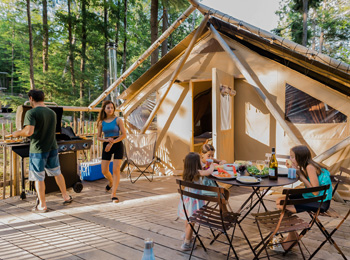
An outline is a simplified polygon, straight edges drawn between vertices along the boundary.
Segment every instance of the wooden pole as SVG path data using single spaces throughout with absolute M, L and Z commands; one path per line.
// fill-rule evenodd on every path
M 343 149 L 349 145 L 350 145 L 350 136 L 349 136 L 337 144 L 333 146 L 327 150 L 313 158 L 314 161 L 318 162 L 322 162 L 327 159 L 334 154 L 339 151 Z
M 325 64 L 325 60 L 331 66 L 340 70 L 347 73 L 350 71 L 350 65 L 346 63 L 330 57 L 326 55 L 296 43 L 290 40 L 273 34 L 260 28 L 254 26 L 233 17 L 229 15 L 214 9 L 206 6 L 200 3 L 196 0 L 189 0 L 190 3 L 197 8 L 200 12 L 204 14 L 211 11 L 211 15 L 218 18 L 239 28 L 241 27 L 243 29 L 259 36 L 273 41 L 273 43 L 290 49 L 302 54 L 308 54 L 313 55 L 313 59 Z M 346 82 L 341 82 L 346 85 L 350 87 L 350 83 Z
M 89 108 L 93 108 L 98 104 L 104 99 L 106 98 L 108 94 L 126 79 L 142 62 L 150 56 L 155 49 L 159 47 L 162 42 L 179 26 L 181 25 L 181 24 L 195 9 L 192 5 L 167 29 L 143 54 L 142 54 L 139 59 L 132 64 L 115 82 L 96 99 L 89 105 Z
M 146 132 L 159 109 L 161 105 L 165 99 L 169 91 L 176 79 L 176 78 L 180 72 L 183 67 L 193 48 L 194 47 L 197 40 L 201 34 L 207 23 L 209 18 L 209 14 L 207 14 L 203 19 L 199 27 L 191 40 L 191 41 L 184 54 L 179 64 L 173 73 L 169 81 L 169 84 L 165 91 L 155 106 L 147 120 L 144 126 L 141 130 L 141 134 Z
M 300 145 L 301 143 L 297 137 L 292 130 L 285 121 L 284 119 L 278 111 L 278 109 L 273 105 L 271 101 L 263 92 L 265 88 L 253 71 L 246 62 L 243 63 L 233 52 L 214 27 L 210 24 L 210 30 L 215 38 L 230 57 L 234 63 L 243 75 L 248 82 L 248 83 L 252 85 L 259 96 L 261 98 L 272 115 L 279 123 L 284 130 L 296 145 Z

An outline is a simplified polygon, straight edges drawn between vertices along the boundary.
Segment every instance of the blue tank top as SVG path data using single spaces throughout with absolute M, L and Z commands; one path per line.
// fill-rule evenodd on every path
M 102 121 L 102 132 L 103 132 L 105 137 L 115 137 L 119 136 L 120 129 L 117 123 L 117 116 L 116 118 L 112 120 L 112 121 L 108 123 L 104 121 Z
M 322 186 L 329 184 L 330 186 L 328 190 L 326 190 L 327 197 L 323 200 L 326 201 L 333 199 L 332 198 L 332 184 L 329 171 L 323 168 L 322 167 L 320 175 L 318 175 L 318 177 L 319 185 Z M 311 198 L 316 196 L 312 193 L 307 193 L 303 194 L 304 199 L 305 198 Z M 323 192 L 319 194 L 319 195 L 323 195 Z M 309 178 L 308 179 L 310 182 Z

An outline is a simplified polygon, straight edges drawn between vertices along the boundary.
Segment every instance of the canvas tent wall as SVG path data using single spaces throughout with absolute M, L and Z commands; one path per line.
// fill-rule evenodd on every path
M 258 97 L 252 86 L 248 84 L 237 67 L 228 56 L 213 37 L 209 31 L 205 30 L 196 44 L 184 67 L 177 78 L 177 82 L 170 91 L 165 101 L 157 115 L 157 128 L 160 138 L 158 153 L 170 170 L 181 170 L 184 156 L 192 149 L 194 128 L 193 123 L 193 84 L 189 83 L 197 80 L 212 82 L 213 68 L 232 75 L 237 94 L 234 98 L 234 154 L 234 159 L 262 159 L 265 153 L 275 146 L 278 152 L 288 154 L 290 148 L 294 144 Z M 296 124 L 288 123 L 294 130 L 300 140 L 308 144 L 316 155 L 324 151 L 349 136 L 350 132 L 348 117 L 350 112 L 349 93 L 349 75 L 346 71 L 327 68 L 328 64 L 317 64 L 307 57 L 299 58 L 300 54 L 288 52 L 268 41 L 264 41 L 246 31 L 239 30 L 234 26 L 215 18 L 209 20 L 220 33 L 223 38 L 240 60 L 248 64 L 266 89 L 266 91 L 284 115 L 286 102 L 286 87 L 291 86 L 341 112 L 346 117 L 341 123 L 308 123 Z M 132 85 L 128 89 L 121 97 L 127 101 L 121 108 L 127 116 L 131 114 L 139 104 L 139 100 L 146 99 L 150 93 L 156 92 L 159 97 L 177 65 L 193 34 L 193 32 Z M 345 148 L 324 162 L 329 165 L 336 163 L 349 167 L 349 148 Z

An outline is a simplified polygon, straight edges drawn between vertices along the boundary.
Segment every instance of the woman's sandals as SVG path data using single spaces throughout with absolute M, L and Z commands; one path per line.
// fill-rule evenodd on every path
M 106 185 L 105 190 L 106 192 L 110 191 L 111 187 L 112 186 Z
M 116 197 L 113 197 L 112 200 L 113 203 L 118 203 L 119 201 L 120 200 Z

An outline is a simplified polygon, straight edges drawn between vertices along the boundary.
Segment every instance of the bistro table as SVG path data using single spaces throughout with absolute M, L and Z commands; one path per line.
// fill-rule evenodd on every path
M 258 183 L 243 183 L 236 180 L 236 178 L 228 179 L 217 178 L 213 176 L 206 176 L 215 182 L 218 186 L 217 181 L 222 183 L 229 184 L 235 186 L 239 186 L 252 187 L 252 193 L 248 198 L 241 206 L 238 211 L 239 213 L 243 212 L 245 207 L 250 200 L 251 204 L 246 213 L 238 221 L 238 225 L 254 256 L 256 256 L 255 250 L 253 248 L 245 232 L 240 224 L 248 215 L 259 203 L 264 207 L 265 211 L 268 211 L 263 201 L 264 196 L 266 195 L 271 188 L 281 186 L 290 185 L 298 181 L 297 177 L 294 179 L 290 179 L 284 175 L 279 175 L 277 180 L 269 180 L 269 177 L 262 178 L 256 177 L 262 180 Z M 214 238 L 211 243 L 213 243 L 217 239 L 220 234 L 216 234 Z M 246 170 L 245 173 L 239 176 L 247 176 L 249 175 Z M 258 198 L 254 201 L 255 196 Z
M 298 181 L 298 178 L 290 179 L 283 175 L 282 176 L 278 176 L 278 180 L 271 180 L 267 177 L 263 178 L 259 178 L 262 180 L 258 183 L 243 183 L 236 180 L 236 178 L 230 179 L 220 179 L 213 176 L 207 176 L 208 178 L 222 183 L 229 184 L 235 186 L 240 186 L 251 187 L 253 191 L 246 201 L 240 207 L 238 212 L 242 212 L 249 201 L 251 201 L 251 204 L 248 210 L 239 221 L 239 223 L 243 221 L 248 214 L 260 203 L 264 207 L 265 211 L 268 211 L 263 201 L 264 196 L 266 195 L 271 188 L 276 187 L 288 185 L 292 184 Z M 245 174 L 241 174 L 241 176 L 249 175 L 245 170 Z M 255 195 L 257 199 L 254 203 L 253 201 Z

